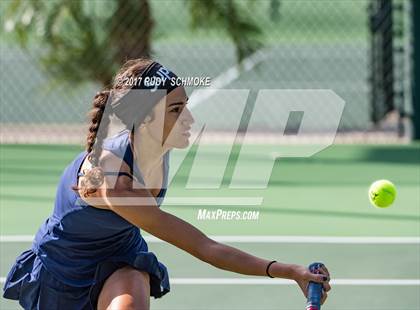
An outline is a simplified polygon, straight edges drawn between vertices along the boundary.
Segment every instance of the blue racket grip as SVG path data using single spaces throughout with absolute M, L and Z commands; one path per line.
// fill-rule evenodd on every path
M 310 281 L 308 287 L 308 296 L 307 301 L 306 310 L 320 310 L 321 308 L 321 301 L 323 288 L 323 284 Z M 318 269 L 324 264 L 317 262 L 316 263 L 312 263 L 308 268 L 313 273 L 317 273 Z

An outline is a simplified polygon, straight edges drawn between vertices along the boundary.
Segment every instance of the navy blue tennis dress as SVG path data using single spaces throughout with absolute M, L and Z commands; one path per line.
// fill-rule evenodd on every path
M 23 252 L 17 259 L 6 279 L 3 297 L 17 300 L 24 309 L 96 309 L 98 296 L 105 281 L 115 270 L 128 265 L 138 270 L 148 272 L 150 276 L 151 296 L 158 298 L 169 292 L 169 276 L 166 268 L 149 249 L 138 228 L 110 210 L 100 209 L 87 205 L 71 187 L 77 183 L 77 175 L 87 152 L 82 152 L 63 172 L 58 186 L 53 213 L 39 229 L 30 250 Z M 103 148 L 110 151 L 124 160 L 132 170 L 132 175 L 143 182 L 142 175 L 134 162 L 128 131 L 123 131 L 113 137 L 105 140 Z M 164 176 L 164 186 L 156 199 L 159 206 L 166 192 L 168 173 L 169 151 L 164 156 L 163 164 Z

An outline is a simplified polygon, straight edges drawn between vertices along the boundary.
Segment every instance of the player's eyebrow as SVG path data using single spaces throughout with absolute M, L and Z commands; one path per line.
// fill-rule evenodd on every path
M 176 105 L 181 105 L 185 103 L 188 103 L 189 97 L 187 97 L 185 101 L 174 102 L 169 104 L 168 107 L 170 107 Z

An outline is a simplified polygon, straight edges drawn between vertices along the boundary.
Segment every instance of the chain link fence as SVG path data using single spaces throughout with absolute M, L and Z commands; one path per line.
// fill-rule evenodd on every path
M 81 61 L 70 66 L 81 71 L 95 62 L 98 75 L 117 70 L 115 58 L 107 62 L 107 57 L 124 52 L 121 48 L 115 53 L 115 45 L 124 46 L 127 58 L 132 57 L 134 48 L 138 48 L 138 40 L 148 43 L 146 48 L 151 57 L 174 71 L 180 76 L 208 76 L 216 86 L 225 89 L 248 89 L 254 99 L 262 89 L 327 89 L 333 91 L 346 102 L 339 126 L 338 140 L 343 136 L 345 142 L 375 142 L 400 141 L 398 134 L 398 117 L 386 114 L 384 123 L 373 124 L 371 118 L 370 89 L 370 64 L 369 1 L 288 1 L 284 0 L 258 1 L 218 1 L 220 6 L 213 15 L 214 24 L 206 24 L 206 4 L 201 9 L 191 1 L 141 0 L 139 6 L 132 1 L 103 0 L 99 1 L 76 1 L 88 18 L 78 20 L 68 8 L 56 9 L 55 23 L 51 31 L 67 31 L 67 37 L 61 36 L 60 48 L 67 43 Z M 39 27 L 43 18 L 51 19 L 52 9 L 61 1 L 53 1 L 42 11 L 36 11 L 29 4 L 9 13 L 12 1 L 1 1 L 2 34 L 1 39 L 1 143 L 82 143 L 85 135 L 85 117 L 95 93 L 104 87 L 102 77 L 81 75 L 80 83 L 73 82 L 75 75 L 66 81 L 66 76 L 57 74 L 57 62 L 66 60 L 57 56 L 62 50 L 47 50 L 45 39 L 53 36 Z M 194 106 L 193 113 L 204 115 L 214 122 L 216 131 L 224 132 L 243 110 L 233 102 L 217 102 L 217 96 L 202 100 Z M 275 121 L 279 111 L 275 104 L 260 115 L 258 133 L 264 135 L 283 135 Z M 84 22 L 88 33 L 94 40 L 89 50 L 74 44 L 89 44 L 89 36 L 81 38 Z M 127 35 L 121 35 L 121 27 L 139 35 L 135 45 Z M 332 115 L 327 108 L 320 112 L 319 122 L 327 121 Z M 248 100 L 244 115 L 252 113 L 253 101 Z M 17 26 L 35 24 L 27 34 Z M 237 49 L 241 45 L 251 44 L 250 52 L 243 54 L 244 49 Z M 16 37 L 27 42 L 26 50 L 18 44 Z M 235 25 L 233 14 L 242 14 Z M 242 42 L 241 34 L 250 38 L 248 42 Z M 406 18 L 407 10 L 402 10 L 402 19 Z M 237 30 L 229 32 L 229 24 Z M 187 88 L 189 95 L 195 89 Z M 250 29 L 249 23 L 258 29 Z M 142 10 L 147 10 L 147 17 Z

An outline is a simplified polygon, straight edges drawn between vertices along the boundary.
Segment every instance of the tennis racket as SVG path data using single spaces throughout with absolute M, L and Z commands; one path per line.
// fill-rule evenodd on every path
M 310 281 L 308 287 L 308 294 L 307 301 L 306 310 L 320 310 L 321 308 L 321 301 L 323 288 L 322 283 L 318 283 Z M 319 270 L 323 265 L 324 264 L 317 262 L 311 264 L 308 268 L 313 273 L 319 273 Z

